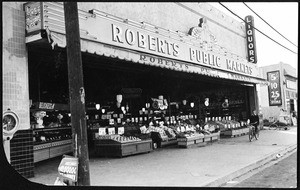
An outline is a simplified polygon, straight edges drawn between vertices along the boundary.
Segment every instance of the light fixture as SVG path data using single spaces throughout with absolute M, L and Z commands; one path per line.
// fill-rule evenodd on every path
M 150 103 L 146 103 L 146 107 L 147 109 L 150 108 Z
M 191 102 L 190 105 L 192 109 L 194 106 L 194 102 Z
M 209 106 L 209 98 L 205 98 L 205 103 L 204 101 L 205 106 Z
M 145 112 L 145 108 L 142 108 L 142 112 Z
M 159 95 L 161 96 L 158 96 L 158 99 L 163 100 L 163 95 Z
M 182 101 L 183 105 L 186 105 L 187 101 L 188 100 L 184 100 Z
M 71 117 L 71 113 L 68 113 L 68 116 Z
M 100 108 L 100 104 L 96 104 L 95 106 L 98 111 Z
M 119 93 L 116 97 L 117 102 L 120 103 L 122 102 L 122 95 L 120 94 Z
M 126 111 L 128 112 L 129 111 L 129 107 L 127 102 L 126 107 Z
M 105 109 L 104 108 L 101 110 L 103 114 L 105 113 Z

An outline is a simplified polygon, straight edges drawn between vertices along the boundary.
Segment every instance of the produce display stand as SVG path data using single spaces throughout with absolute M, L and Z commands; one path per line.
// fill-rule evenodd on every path
M 241 128 L 237 129 L 229 129 L 222 131 L 221 132 L 221 137 L 235 137 L 244 135 L 248 134 L 249 130 L 249 128 Z
M 177 143 L 179 147 L 188 148 L 194 146 L 205 146 L 207 142 L 203 139 L 205 139 L 205 136 L 204 135 L 196 134 L 196 135 L 188 137 L 181 138 L 177 138 Z
M 204 135 L 205 139 L 204 137 L 205 142 L 212 142 L 210 143 L 220 140 L 220 131 L 217 132 L 213 133 L 212 133 L 208 135 Z
M 95 151 L 97 156 L 112 157 L 120 157 L 132 155 L 142 153 L 148 153 L 152 151 L 153 149 L 152 144 L 152 140 L 145 140 L 130 142 L 119 142 L 109 139 L 98 139 L 96 140 L 95 141 Z
M 171 138 L 165 139 L 162 141 L 161 142 L 161 147 L 171 146 L 172 145 L 176 145 L 177 143 L 177 141 L 176 136 L 175 138 Z
M 194 136 L 182 138 L 177 138 L 178 144 L 179 147 L 190 148 L 188 147 L 197 146 L 204 146 L 208 143 L 211 143 L 220 140 L 220 132 L 221 131 L 213 133 L 204 135 L 198 134 L 197 134 Z
M 161 148 L 164 147 L 172 145 L 176 145 L 177 144 L 177 140 L 176 137 L 172 138 L 166 137 L 168 136 L 163 136 L 163 137 L 157 132 L 151 132 L 151 136 L 153 143 L 157 143 L 157 147 Z

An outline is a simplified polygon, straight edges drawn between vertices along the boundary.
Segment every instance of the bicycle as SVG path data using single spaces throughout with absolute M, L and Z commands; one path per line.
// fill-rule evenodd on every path
M 257 126 L 257 130 L 255 130 L 255 126 L 254 126 L 250 124 L 249 125 L 249 140 L 251 143 L 254 138 L 257 140 L 258 140 L 259 136 L 259 130 Z
M 282 130 L 282 129 L 286 130 L 290 129 L 290 125 L 288 124 L 289 122 L 288 118 L 286 119 L 285 117 L 286 123 L 278 121 L 279 120 L 275 119 L 271 122 L 270 122 L 268 126 L 270 130 Z

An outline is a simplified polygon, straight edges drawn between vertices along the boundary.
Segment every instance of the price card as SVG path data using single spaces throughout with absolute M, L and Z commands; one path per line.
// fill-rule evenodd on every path
M 186 131 L 185 127 L 181 126 L 180 128 L 181 132 L 185 132 Z
M 106 118 L 107 120 L 107 115 L 104 115 L 104 113 L 101 117 L 101 119 L 105 120 Z
M 109 119 L 109 123 L 110 125 L 114 125 L 114 119 Z
M 123 114 L 119 114 L 119 118 L 122 118 L 120 119 L 124 118 L 124 115 Z
M 123 133 L 124 135 L 124 127 L 118 127 L 118 134 L 122 135 Z
M 110 127 L 109 129 L 108 127 L 108 134 L 111 135 L 115 134 L 115 128 L 114 127 Z
M 142 121 L 143 121 L 143 117 L 140 117 L 139 120 Z
M 135 122 L 135 119 L 133 118 L 131 118 L 132 122 Z
M 117 123 L 121 123 L 121 118 L 117 118 Z
M 113 118 L 117 118 L 118 116 L 118 114 L 113 114 Z
M 147 117 L 144 117 L 144 121 L 147 121 Z
M 98 132 L 100 136 L 101 135 L 106 135 L 106 128 L 99 128 Z
M 136 117 L 135 120 L 136 123 L 138 123 L 138 117 Z
M 139 114 L 142 115 L 143 113 L 143 111 L 141 110 L 139 110 Z

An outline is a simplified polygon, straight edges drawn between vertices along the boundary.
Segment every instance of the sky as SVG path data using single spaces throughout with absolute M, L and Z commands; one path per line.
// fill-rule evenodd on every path
M 276 32 L 257 16 L 241 2 L 220 2 L 243 19 L 248 15 L 252 15 L 254 18 L 254 27 L 258 29 L 267 35 L 288 48 L 297 53 L 298 53 L 298 31 L 298 2 L 245 2 L 248 6 L 280 33 L 293 43 L 292 44 L 286 40 Z M 298 54 L 295 54 L 277 44 L 266 37 L 257 31 L 255 31 L 256 40 L 257 58 L 257 66 L 260 67 L 275 64 L 282 62 L 286 63 L 298 70 Z M 233 18 L 238 21 L 244 22 L 232 14 L 227 10 L 223 6 L 216 2 L 217 3 L 209 3 L 213 6 L 227 15 Z M 296 46 L 292 45 L 295 44 Z

